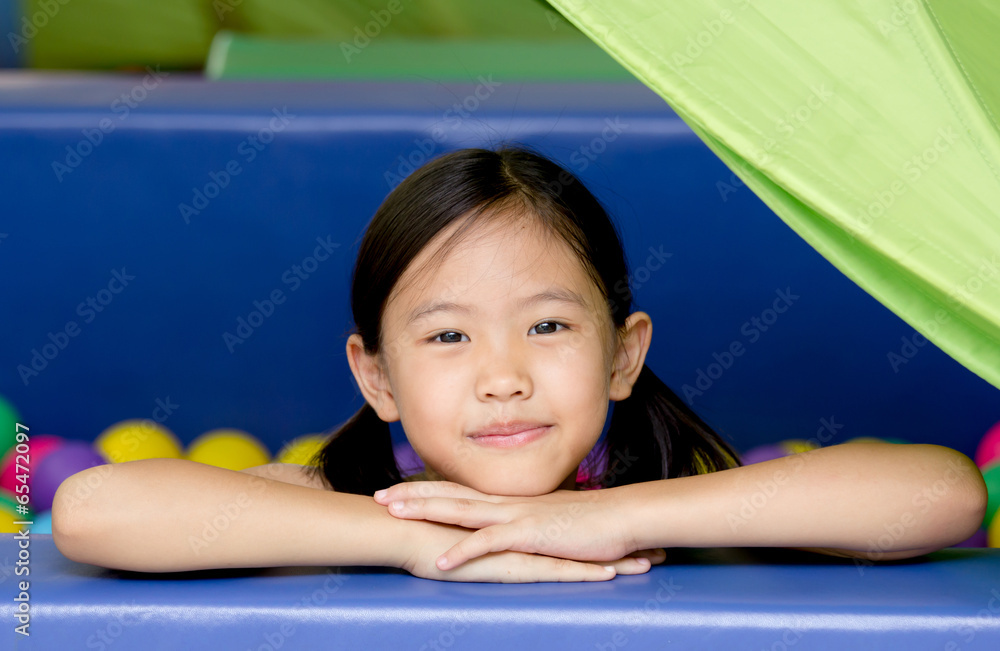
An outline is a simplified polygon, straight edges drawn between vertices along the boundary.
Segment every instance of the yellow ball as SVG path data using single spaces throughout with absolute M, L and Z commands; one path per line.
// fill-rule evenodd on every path
M 110 462 L 123 462 L 143 459 L 160 458 L 182 458 L 182 448 L 176 436 L 168 429 L 149 419 L 133 419 L 120 422 L 106 429 L 99 435 L 94 444 L 96 449 Z
M 269 450 L 255 437 L 241 430 L 231 429 L 217 429 L 202 434 L 189 445 L 187 455 L 189 460 L 232 470 L 240 470 L 269 463 L 270 459 Z
M 21 506 L 19 502 L 17 502 L 15 494 L 0 488 L 0 533 L 16 533 L 26 528 L 31 528 L 31 525 L 15 525 L 14 522 L 21 521 L 30 521 L 34 518 L 31 510 L 25 506 L 25 513 L 18 513 L 17 509 Z
M 303 465 L 318 465 L 313 460 L 314 455 L 318 453 L 323 447 L 327 440 L 327 436 L 320 434 L 307 434 L 294 439 L 283 447 L 278 454 L 276 460 L 281 463 L 287 463 Z
M 815 449 L 818 447 L 815 443 L 801 439 L 790 439 L 779 442 L 779 446 L 791 454 L 797 454 Z
M 995 548 L 1000 548 L 1000 517 L 994 517 L 987 532 L 988 547 Z

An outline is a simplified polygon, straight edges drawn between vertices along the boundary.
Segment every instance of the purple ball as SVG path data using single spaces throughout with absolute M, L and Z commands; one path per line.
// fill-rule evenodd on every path
M 64 445 L 45 456 L 32 471 L 30 495 L 32 507 L 38 512 L 51 509 L 54 496 L 60 484 L 70 476 L 85 469 L 107 463 L 89 442 L 78 441 L 67 441 Z
M 408 442 L 405 442 L 394 445 L 393 450 L 396 462 L 403 476 L 406 476 L 424 470 L 424 465 L 422 461 Z
M 779 444 L 771 444 L 754 447 L 741 456 L 744 465 L 748 465 L 779 458 L 787 456 L 789 452 Z
M 988 538 L 986 529 L 980 528 L 968 539 L 953 546 L 956 547 L 980 547 L 984 548 L 988 547 Z

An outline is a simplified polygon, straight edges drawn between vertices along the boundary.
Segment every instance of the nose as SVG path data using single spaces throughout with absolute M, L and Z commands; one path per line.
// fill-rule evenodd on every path
M 494 346 L 483 352 L 477 380 L 477 393 L 480 400 L 498 400 L 505 401 L 515 398 L 525 399 L 530 396 L 533 390 L 532 381 L 528 369 L 526 356 L 514 345 Z

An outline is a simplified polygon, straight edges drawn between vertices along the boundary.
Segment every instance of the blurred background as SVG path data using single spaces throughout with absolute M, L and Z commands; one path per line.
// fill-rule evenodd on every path
M 345 359 L 350 271 L 364 226 L 387 193 L 421 163 L 453 148 L 528 143 L 578 174 L 613 213 L 625 239 L 633 275 L 622 282 L 655 325 L 648 365 L 751 462 L 862 437 L 946 445 L 976 458 L 993 488 L 1000 479 L 1000 392 L 945 355 L 832 267 L 767 208 L 708 150 L 668 105 L 542 0 L 372 0 L 177 0 L 170 2 L 91 0 L 0 0 L 0 263 L 3 342 L 0 346 L 0 446 L 7 451 L 0 474 L 0 508 L 15 513 L 14 457 L 17 445 L 32 445 L 32 508 L 41 516 L 62 478 L 89 465 L 155 456 L 181 456 L 236 469 L 276 460 L 306 463 L 327 434 L 363 404 Z M 397 422 L 392 431 L 404 473 L 420 469 Z M 984 544 L 1000 492 L 991 488 L 991 511 L 975 544 Z

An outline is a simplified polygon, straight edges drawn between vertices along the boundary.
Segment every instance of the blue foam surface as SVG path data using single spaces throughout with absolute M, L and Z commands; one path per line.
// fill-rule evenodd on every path
M 747 549 L 670 549 L 668 562 L 638 576 L 620 576 L 608 582 L 517 584 L 455 583 L 414 578 L 402 570 L 383 568 L 284 568 L 157 574 L 112 571 L 67 560 L 56 549 L 50 535 L 30 535 L 30 576 L 14 576 L 18 548 L 13 534 L 0 534 L 0 555 L 4 569 L 0 618 L 6 623 L 3 635 L 19 649 L 166 649 L 189 648 L 259 649 L 509 649 L 513 645 L 531 649 L 700 648 L 723 649 L 996 649 L 1000 643 L 1000 550 L 947 549 L 913 560 L 858 565 L 854 561 L 781 550 Z M 14 634 L 15 580 L 30 579 L 30 638 Z

